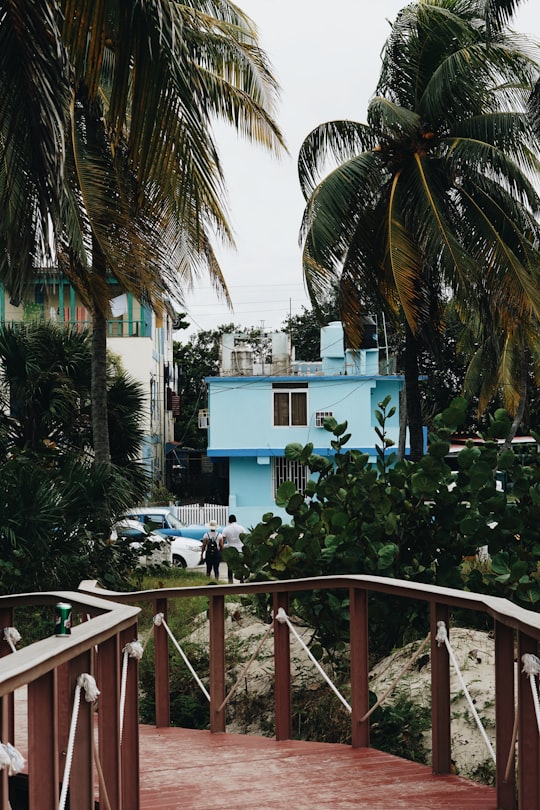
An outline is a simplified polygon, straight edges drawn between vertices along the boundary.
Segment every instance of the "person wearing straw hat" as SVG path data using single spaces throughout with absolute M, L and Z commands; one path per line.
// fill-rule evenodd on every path
M 206 565 L 207 576 L 211 576 L 212 570 L 217 581 L 219 577 L 219 565 L 221 561 L 223 546 L 223 538 L 220 532 L 217 531 L 217 523 L 214 519 L 209 522 L 209 531 L 204 534 L 201 555 L 201 560 L 204 558 Z

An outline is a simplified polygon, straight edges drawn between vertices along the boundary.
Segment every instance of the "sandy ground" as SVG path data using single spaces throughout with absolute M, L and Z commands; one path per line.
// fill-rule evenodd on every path
M 472 703 L 493 750 L 495 749 L 495 700 L 494 641 L 490 633 L 453 627 L 450 632 L 450 642 L 464 683 L 471 698 Z M 451 728 L 452 754 L 457 772 L 464 776 L 471 776 L 475 771 L 491 768 L 492 760 L 489 748 L 475 719 L 473 711 L 464 693 L 455 669 L 451 666 L 450 684 L 451 696 Z M 418 703 L 429 706 L 431 688 L 430 683 L 429 644 L 417 660 L 401 678 L 388 700 L 392 699 L 400 692 Z M 383 695 L 403 669 L 408 665 L 421 642 L 415 642 L 399 650 L 380 662 L 370 673 L 370 687 L 379 697 Z M 427 748 L 431 746 L 431 731 L 425 734 Z M 509 752 L 503 752 L 503 756 L 507 759 Z

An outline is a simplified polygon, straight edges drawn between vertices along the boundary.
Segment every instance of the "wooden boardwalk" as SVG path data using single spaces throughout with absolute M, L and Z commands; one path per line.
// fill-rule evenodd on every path
M 158 728 L 141 724 L 139 728 L 140 794 L 140 810 L 297 810 L 344 810 L 351 808 L 366 810 L 497 810 L 496 790 L 456 776 L 433 776 L 430 768 L 372 749 L 354 749 L 346 745 L 297 741 L 278 741 L 263 737 L 175 728 Z M 17 747 L 27 757 L 26 690 L 20 690 L 17 696 Z
M 140 762 L 141 810 L 288 810 L 313 810 L 357 808 L 372 810 L 497 810 L 495 790 L 455 776 L 433 776 L 430 768 L 370 749 L 354 749 L 345 745 L 296 741 L 276 741 L 268 738 L 231 734 L 212 734 L 206 731 L 140 726 Z

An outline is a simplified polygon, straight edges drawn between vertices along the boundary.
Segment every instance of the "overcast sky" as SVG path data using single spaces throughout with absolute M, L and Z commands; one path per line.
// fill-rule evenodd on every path
M 389 23 L 406 3 L 401 0 L 379 0 L 374 3 L 358 0 L 236 0 L 237 4 L 257 23 L 262 46 L 269 56 L 282 90 L 276 118 L 284 134 L 290 155 L 277 160 L 263 150 L 240 140 L 235 134 L 220 127 L 217 134 L 229 192 L 229 208 L 237 249 L 231 251 L 215 245 L 234 307 L 232 312 L 219 300 L 206 278 L 201 278 L 186 303 L 190 330 L 176 334 L 178 340 L 187 339 L 194 331 L 212 329 L 226 323 L 277 329 L 289 313 L 296 314 L 308 303 L 303 282 L 298 234 L 304 203 L 297 179 L 296 162 L 301 143 L 313 128 L 324 121 L 346 118 L 363 121 L 379 75 L 381 50 L 390 30 Z M 540 40 L 540 3 L 536 0 L 524 0 L 513 27 Z

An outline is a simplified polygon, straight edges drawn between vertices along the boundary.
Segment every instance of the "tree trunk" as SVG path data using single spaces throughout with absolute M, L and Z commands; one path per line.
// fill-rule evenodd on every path
M 107 359 L 106 355 L 107 323 L 106 318 L 99 306 L 95 303 L 92 310 L 93 331 L 92 336 L 92 375 L 91 384 L 92 406 L 92 421 L 94 456 L 96 464 L 110 464 L 110 450 L 108 420 L 107 387 Z M 104 257 L 95 239 L 93 239 L 93 271 L 105 277 L 105 262 Z
M 399 413 L 399 428 L 398 451 L 398 459 L 402 461 L 405 457 L 406 444 L 407 426 L 407 401 L 405 388 L 400 393 L 399 400 L 400 404 Z
M 514 437 L 515 437 L 523 418 L 527 401 L 528 383 L 528 366 L 524 355 L 522 354 L 520 362 L 520 397 L 517 410 L 512 423 L 509 436 L 505 439 L 504 448 L 507 449 L 511 449 L 511 444 Z
M 419 384 L 418 353 L 418 342 L 407 323 L 405 329 L 405 384 L 407 411 L 407 418 L 409 427 L 410 449 L 410 459 L 415 461 L 420 459 L 424 454 L 423 427 L 420 389 Z

